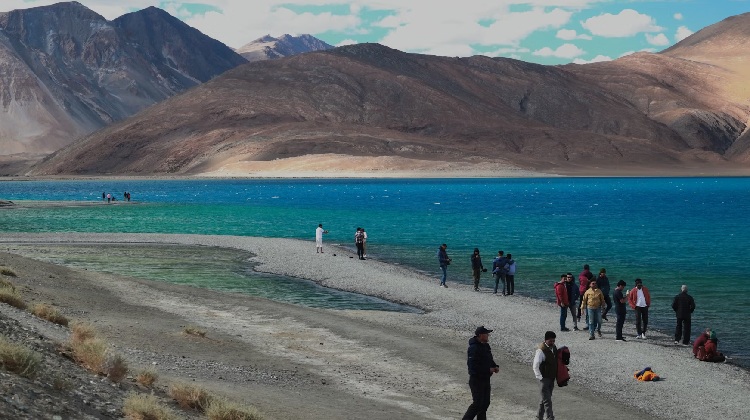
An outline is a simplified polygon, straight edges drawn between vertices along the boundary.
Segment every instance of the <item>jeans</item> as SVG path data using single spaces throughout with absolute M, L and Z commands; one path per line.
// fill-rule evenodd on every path
M 621 312 L 617 310 L 616 311 L 617 320 L 616 321 L 616 339 L 623 339 L 623 337 L 622 332 L 626 317 L 626 311 L 623 309 Z
M 577 328 L 577 318 L 576 309 L 574 305 L 570 305 L 569 307 L 572 317 L 574 325 L 574 328 Z M 574 301 L 573 303 L 575 303 Z
M 499 282 L 502 281 L 502 294 L 506 296 L 506 274 L 500 273 L 495 273 L 495 284 L 494 293 L 496 294 L 498 290 Z
M 587 314 L 589 322 L 589 330 L 590 336 L 594 337 L 594 332 L 597 331 L 601 334 L 601 308 L 591 309 L 593 308 L 587 308 Z
M 646 332 L 648 323 L 648 307 L 635 307 L 636 318 L 635 316 L 636 330 L 638 335 L 644 334 Z
M 447 272 L 447 266 L 445 265 L 441 265 L 440 267 L 442 272 L 442 276 L 441 278 L 440 285 L 444 285 L 446 284 Z
M 679 341 L 682 339 L 682 344 L 689 344 L 691 332 L 691 318 L 677 318 L 677 323 L 675 331 L 675 341 Z
M 568 306 L 560 306 L 560 327 L 562 331 L 566 328 L 565 325 L 567 317 L 568 310 Z
M 541 401 L 539 407 L 537 418 L 539 420 L 543 420 L 546 412 L 546 420 L 554 420 L 554 416 L 552 408 L 552 394 L 555 384 L 555 378 L 543 378 L 541 381 Z
M 489 376 L 483 377 L 478 377 L 475 375 L 471 375 L 469 381 L 469 385 L 471 390 L 473 402 L 468 408 L 462 420 L 472 420 L 476 417 L 477 420 L 486 420 L 487 418 L 486 413 L 490 404 L 491 389 L 490 378 Z

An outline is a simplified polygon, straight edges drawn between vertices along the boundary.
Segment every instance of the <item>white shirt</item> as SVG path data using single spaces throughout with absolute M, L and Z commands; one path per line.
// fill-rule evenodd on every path
M 324 230 L 322 227 L 318 227 L 316 230 L 316 241 L 322 241 L 323 234 Z
M 538 380 L 542 380 L 543 378 L 542 374 L 540 370 L 540 365 L 545 359 L 544 352 L 540 349 L 536 349 L 534 360 L 532 366 L 535 376 Z M 551 348 L 545 343 L 543 344 L 548 347 L 546 348 Z
M 647 306 L 645 298 L 645 296 L 642 289 L 640 289 L 636 288 L 637 296 L 636 306 L 639 307 L 645 307 Z

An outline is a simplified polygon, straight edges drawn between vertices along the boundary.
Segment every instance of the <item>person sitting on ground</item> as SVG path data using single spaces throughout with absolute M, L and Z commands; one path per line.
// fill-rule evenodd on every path
M 704 357 L 702 361 L 717 363 L 725 362 L 726 358 L 717 348 L 718 342 L 715 332 L 711 331 L 710 335 L 708 340 L 704 346 L 705 352 Z
M 698 358 L 698 352 L 700 347 L 705 345 L 708 340 L 711 333 L 711 329 L 707 328 L 699 337 L 697 337 L 693 344 L 693 351 L 694 357 Z

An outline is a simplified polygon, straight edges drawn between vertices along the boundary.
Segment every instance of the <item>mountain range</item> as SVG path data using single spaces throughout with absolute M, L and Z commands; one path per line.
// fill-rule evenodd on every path
M 317 38 L 307 34 L 296 36 L 285 34 L 278 38 L 275 38 L 269 35 L 259 38 L 237 49 L 236 52 L 245 58 L 248 62 L 282 58 L 313 51 L 319 51 L 332 49 L 333 47 Z
M 245 175 L 271 171 L 356 172 L 455 168 L 459 170 L 521 168 L 544 172 L 596 174 L 645 173 L 661 168 L 684 173 L 723 173 L 746 170 L 750 155 L 750 95 L 747 81 L 750 74 L 750 14 L 742 14 L 707 27 L 661 53 L 638 53 L 609 62 L 581 65 L 543 66 L 505 58 L 474 57 L 456 58 L 404 53 L 378 44 L 361 44 L 232 66 L 231 70 L 86 136 L 46 158 L 28 173 L 34 175 L 82 174 L 159 175 Z

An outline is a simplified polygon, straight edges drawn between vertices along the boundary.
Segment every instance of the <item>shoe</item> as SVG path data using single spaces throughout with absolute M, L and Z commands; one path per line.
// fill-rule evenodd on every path
M 474 291 L 478 292 L 480 290 L 478 288 L 474 288 Z
M 580 329 L 576 326 L 574 326 L 574 331 L 580 331 Z
M 602 334 L 599 330 L 598 333 L 598 337 L 600 337 L 601 339 L 602 335 Z
M 624 342 L 628 341 L 627 340 L 623 338 L 618 338 L 614 341 Z
M 645 333 L 646 332 L 642 333 L 642 339 L 646 339 L 646 334 Z
M 679 341 L 674 341 L 674 344 L 677 345 L 679 344 Z
M 566 332 L 571 330 L 568 328 L 561 328 L 561 331 Z
M 595 338 L 593 335 L 589 337 L 589 340 L 595 340 Z
M 639 334 L 635 337 L 638 339 L 642 339 L 644 337 L 640 334 Z

